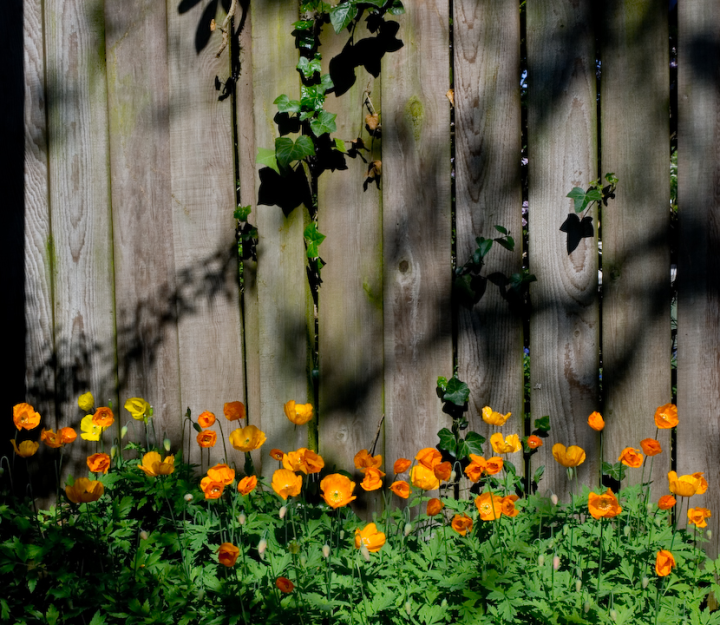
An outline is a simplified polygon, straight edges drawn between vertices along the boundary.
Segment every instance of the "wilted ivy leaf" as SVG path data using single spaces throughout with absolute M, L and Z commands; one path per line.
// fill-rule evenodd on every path
M 482 446 L 486 441 L 484 437 L 477 433 L 472 431 L 466 433 L 465 440 L 464 442 L 468 449 L 468 454 L 473 453 L 471 454 L 482 455 L 483 451 Z
M 335 32 L 339 34 L 344 29 L 349 25 L 352 20 L 356 17 L 358 10 L 354 3 L 349 1 L 338 5 L 330 9 L 330 20 Z
M 278 107 L 279 112 L 297 113 L 300 112 L 300 102 L 296 100 L 290 100 L 288 96 L 284 94 L 282 94 L 275 99 L 274 102 Z
M 321 71 L 320 55 L 316 53 L 314 59 L 310 60 L 306 57 L 301 57 L 297 65 L 297 69 L 301 71 L 306 79 L 310 78 L 316 73 L 322 72 Z
M 452 432 L 446 428 L 444 428 L 438 432 L 439 442 L 438 447 L 441 449 L 446 451 L 452 455 L 456 456 L 457 451 L 455 438 Z
M 458 406 L 464 406 L 469 397 L 469 388 L 466 383 L 460 381 L 457 377 L 453 376 L 447 383 L 446 391 L 443 397 L 443 401 L 452 403 Z
M 337 131 L 335 120 L 337 115 L 325 111 L 321 111 L 316 118 L 311 121 L 310 125 L 313 132 L 317 137 L 327 133 L 331 133 Z
M 267 166 L 279 174 L 280 173 L 277 162 L 275 150 L 259 147 L 258 152 L 256 159 L 256 163 Z
M 318 231 L 316 222 L 312 222 L 304 229 L 304 237 L 307 243 L 307 251 L 306 253 L 308 258 L 315 258 L 319 256 L 319 252 L 318 247 L 327 236 Z

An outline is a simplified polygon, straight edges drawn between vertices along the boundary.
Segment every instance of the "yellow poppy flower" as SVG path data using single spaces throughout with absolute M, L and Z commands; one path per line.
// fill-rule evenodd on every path
M 150 406 L 148 402 L 139 397 L 127 399 L 124 405 L 125 409 L 129 411 L 134 419 L 141 420 L 148 416 L 150 411 Z
M 586 457 L 585 451 L 581 448 L 577 446 L 566 447 L 560 443 L 556 443 L 552 449 L 553 456 L 558 463 L 566 468 L 577 467 L 585 461 Z
M 498 427 L 502 427 L 510 417 L 512 413 L 503 414 L 496 412 L 489 406 L 485 406 L 482 410 L 482 417 L 483 421 L 491 425 Z
M 105 428 L 99 426 L 94 424 L 93 421 L 94 416 L 90 414 L 84 417 L 81 421 L 80 427 L 81 431 L 81 438 L 90 441 L 99 441 L 101 433 Z
M 513 434 L 503 438 L 502 433 L 495 433 L 490 438 L 490 442 L 495 453 L 500 454 L 514 453 L 519 451 L 522 449 L 522 445 L 517 434 Z

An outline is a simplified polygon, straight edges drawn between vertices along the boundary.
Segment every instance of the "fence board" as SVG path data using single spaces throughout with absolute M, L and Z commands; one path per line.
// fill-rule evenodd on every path
M 511 254 L 496 244 L 487 259 L 484 275 L 499 271 L 509 276 L 521 269 L 522 242 L 520 168 L 520 26 L 517 2 L 490 0 L 455 0 L 454 5 L 454 50 L 456 206 L 457 249 L 458 265 L 465 264 L 476 248 L 476 237 L 492 238 L 501 235 L 493 228 L 497 223 L 510 230 L 518 245 Z M 506 431 L 523 433 L 522 321 L 519 312 L 513 313 L 494 285 L 488 283 L 486 292 L 472 311 L 460 306 L 458 326 L 458 355 L 459 377 L 468 383 L 471 391 L 469 413 L 470 427 L 489 438 L 489 428 L 481 419 L 482 408 L 487 405 L 502 413 L 512 412 L 513 416 L 506 426 Z
M 360 449 L 370 449 L 383 411 L 382 394 L 383 361 L 382 340 L 382 196 L 376 184 L 369 184 L 363 192 L 368 166 L 360 159 L 347 158 L 348 171 L 327 172 L 318 180 L 319 230 L 328 237 L 321 246 L 321 255 L 328 264 L 322 271 L 323 282 L 319 294 L 319 346 L 320 368 L 319 401 L 319 438 L 321 453 L 327 464 L 335 464 L 341 469 L 352 470 L 352 458 Z M 373 150 L 365 155 L 369 162 L 382 159 L 379 137 L 374 142 L 365 128 L 366 108 L 364 104 L 367 93 L 375 110 L 380 111 L 380 80 L 376 80 L 360 66 L 355 69 L 356 81 L 350 90 L 338 97 L 329 97 L 324 108 L 338 115 L 336 136 L 346 141 L 361 137 Z M 348 37 L 346 31 L 337 36 L 329 26 L 322 49 L 326 73 L 329 61 L 341 53 Z M 357 44 L 369 35 L 362 22 L 355 30 L 354 39 Z M 382 435 L 377 442 L 376 453 L 385 455 Z M 369 508 L 378 507 L 379 499 L 366 498 Z
M 438 429 L 449 425 L 449 418 L 442 414 L 435 390 L 438 375 L 452 375 L 452 353 L 450 307 L 451 278 L 450 107 L 447 99 L 449 58 L 448 3 L 444 0 L 435 0 L 416 5 L 399 19 L 400 27 L 397 37 L 405 43 L 402 49 L 384 57 L 382 74 L 383 106 L 383 268 L 385 375 L 385 452 L 388 465 L 399 457 L 413 458 L 418 449 L 436 444 Z
M 105 8 L 110 146 L 110 160 L 112 187 L 115 287 L 117 302 L 118 383 L 122 402 L 131 397 L 141 396 L 153 405 L 158 435 L 166 431 L 176 443 L 180 441 L 180 387 L 175 299 L 175 271 L 171 215 L 169 107 L 167 68 L 166 4 L 150 0 L 133 0 L 129 2 L 108 1 Z M 126 411 L 120 410 L 122 421 L 132 420 Z
M 308 392 L 307 362 L 309 333 L 313 327 L 306 322 L 308 292 L 303 237 L 305 207 L 299 205 L 286 217 L 280 206 L 258 206 L 256 218 L 259 231 L 257 279 L 258 343 L 260 378 L 260 410 L 254 421 L 267 435 L 266 449 L 278 448 L 286 452 L 308 444 L 307 426 L 294 428 L 284 415 L 282 406 L 290 399 L 302 404 L 312 399 Z M 272 149 L 277 135 L 274 120 L 278 108 L 272 103 L 279 94 L 286 94 L 292 99 L 299 99 L 300 81 L 295 69 L 299 57 L 291 34 L 293 23 L 298 20 L 297 6 L 292 3 L 266 3 L 253 4 L 252 20 L 254 114 L 256 146 Z M 275 467 L 275 463 L 264 462 L 262 471 L 268 475 Z M 257 190 L 261 192 L 258 176 L 256 180 Z
M 209 33 L 210 19 L 216 17 L 219 23 L 225 15 L 209 15 L 202 3 L 180 15 L 176 2 L 167 2 L 170 109 L 170 147 L 173 237 L 178 297 L 178 321 L 181 409 L 190 408 L 195 416 L 207 409 L 219 415 L 218 424 L 227 434 L 238 425 L 222 418 L 223 403 L 244 399 L 241 326 L 237 277 L 237 262 L 233 234 L 235 195 L 231 99 L 219 101 L 213 78 L 224 80 L 230 75 L 229 50 L 216 59 L 220 37 L 219 33 L 198 51 L 196 31 Z M 212 462 L 220 461 L 220 448 L 212 454 Z M 241 458 L 237 451 L 231 458 Z M 198 450 L 194 442 L 190 449 Z
M 671 401 L 669 255 L 668 241 L 670 188 L 669 173 L 669 88 L 667 7 L 651 0 L 629 3 L 614 1 L 603 4 L 601 107 L 601 173 L 614 172 L 619 179 L 615 200 L 611 200 L 602 217 L 603 272 L 602 339 L 606 461 L 615 463 L 625 446 L 639 449 L 642 438 L 655 438 L 654 412 L 656 408 Z M 658 437 L 664 452 L 653 461 L 654 500 L 667 492 L 666 476 L 670 468 L 670 432 L 664 429 Z M 639 483 L 642 472 L 630 469 L 629 483 Z
M 107 102 L 103 2 L 82 0 L 48 0 L 44 4 L 47 86 L 51 225 L 53 242 L 55 343 L 58 362 L 56 385 L 58 394 L 59 424 L 77 426 L 82 416 L 76 402 L 80 392 L 93 391 L 97 405 L 107 405 L 110 398 L 117 407 L 115 384 L 115 357 L 113 275 L 107 125 Z M 75 475 L 84 474 L 86 451 L 81 445 L 73 445 L 66 458 L 68 470 Z
M 578 472 L 581 483 L 595 482 L 598 470 L 594 432 L 586 425 L 587 416 L 597 407 L 598 357 L 597 246 L 595 237 L 583 239 L 571 255 L 567 255 L 565 235 L 558 229 L 572 210 L 572 202 L 564 197 L 575 186 L 585 187 L 588 181 L 596 177 L 597 155 L 594 49 L 590 0 L 551 2 L 544 0 L 527 5 L 527 39 L 529 96 L 528 127 L 529 174 L 529 239 L 530 269 L 539 281 L 531 286 L 532 315 L 530 338 L 532 405 L 533 419 L 550 414 L 552 430 L 550 442 L 581 446 L 587 453 L 587 459 Z M 546 444 L 534 458 L 534 466 L 545 465 L 546 471 L 541 490 L 551 489 L 562 496 L 568 492 L 565 470 L 552 459 L 551 444 Z
M 50 359 L 53 341 L 52 278 L 52 250 L 48 190 L 48 156 L 46 112 L 45 62 L 43 44 L 43 19 L 41 2 L 34 0 L 26 0 L 23 4 L 24 76 L 25 93 L 24 102 L 24 144 L 25 148 L 24 171 L 24 206 L 25 288 L 26 366 L 25 379 L 27 394 L 24 400 L 32 404 L 46 419 L 46 427 L 57 427 L 54 398 L 55 372 Z
M 679 92 L 678 201 L 680 220 L 680 238 L 678 315 L 678 405 L 680 424 L 677 430 L 677 462 L 679 475 L 703 470 L 711 487 L 704 495 L 693 498 L 692 505 L 709 508 L 714 514 L 707 522 L 714 538 L 711 552 L 717 556 L 720 530 L 720 466 L 718 449 L 720 442 L 720 292 L 720 154 L 720 74 L 717 62 L 720 37 L 720 6 L 711 0 L 679 5 Z

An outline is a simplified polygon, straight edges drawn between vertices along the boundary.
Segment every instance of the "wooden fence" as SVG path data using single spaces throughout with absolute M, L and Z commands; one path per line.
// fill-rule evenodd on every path
M 472 311 L 452 306 L 453 239 L 460 265 L 472 254 L 477 236 L 492 237 L 494 224 L 503 224 L 520 240 L 523 196 L 521 149 L 528 143 L 529 269 L 538 279 L 530 288 L 531 409 L 533 417 L 551 415 L 552 433 L 531 464 L 548 467 L 542 488 L 565 493 L 564 471 L 552 460 L 551 443 L 579 444 L 589 452 L 579 479 L 597 481 L 598 437 L 585 420 L 599 406 L 601 357 L 606 459 L 654 434 L 653 411 L 671 399 L 670 99 L 677 96 L 678 202 L 677 400 L 681 419 L 673 452 L 679 474 L 704 470 L 712 487 L 697 503 L 713 509 L 712 530 L 720 535 L 720 7 L 715 0 L 684 0 L 668 15 L 668 0 L 528 0 L 524 15 L 517 0 L 416 0 L 397 19 L 402 49 L 385 54 L 377 79 L 358 66 L 354 85 L 341 97 L 330 96 L 325 108 L 337 114 L 337 138 L 364 136 L 365 98 L 381 113 L 382 142 L 375 142 L 373 158 L 382 160 L 382 184 L 363 189 L 367 165 L 350 159 L 347 170 L 323 174 L 316 192 L 324 261 L 317 310 L 317 363 L 314 302 L 308 285 L 303 234 L 309 212 L 259 205 L 256 148 L 274 145 L 276 96 L 299 96 L 298 51 L 290 34 L 298 15 L 297 2 L 274 0 L 241 1 L 229 50 L 216 58 L 221 33 L 210 32 L 210 19 L 221 20 L 228 5 L 215 0 L 15 0 L 2 18 L 11 50 L 6 58 L 15 61 L 13 99 L 24 90 L 24 108 L 4 104 L 9 153 L 24 155 L 24 186 L 11 197 L 13 221 L 5 235 L 11 260 L 12 344 L 25 354 L 24 379 L 13 378 L 12 401 L 31 401 L 52 424 L 78 426 L 77 395 L 88 390 L 117 406 L 133 395 L 152 402 L 158 427 L 178 442 L 184 410 L 222 412 L 223 402 L 240 399 L 248 405 L 248 419 L 268 434 L 264 451 L 308 445 L 305 428 L 290 428 L 282 409 L 285 400 L 312 401 L 318 371 L 317 429 L 310 437 L 328 463 L 349 469 L 354 452 L 371 444 L 382 414 L 386 417 L 378 447 L 388 462 L 434 443 L 437 430 L 449 424 L 435 393 L 436 377 L 457 371 L 470 386 L 469 427 L 488 433 L 479 415 L 484 404 L 514 415 L 505 430 L 523 432 L 523 325 L 492 285 Z M 573 208 L 567 192 L 611 170 L 620 178 L 616 199 L 601 211 L 602 258 L 598 256 L 597 231 L 568 255 L 561 225 Z M 240 204 L 252 204 L 251 220 L 259 229 L 258 262 L 244 262 L 244 294 L 238 288 L 233 215 L 239 185 Z M 524 250 L 492 250 L 487 271 L 518 272 Z M 664 491 L 671 460 L 669 433 L 652 472 L 658 494 Z M 677 14 L 677 93 L 670 90 L 669 28 Z M 322 50 L 324 67 L 348 42 L 327 27 Z M 521 104 L 521 68 L 527 58 L 527 106 Z M 445 93 L 454 85 L 454 109 Z M 597 285 L 602 262 L 602 299 Z

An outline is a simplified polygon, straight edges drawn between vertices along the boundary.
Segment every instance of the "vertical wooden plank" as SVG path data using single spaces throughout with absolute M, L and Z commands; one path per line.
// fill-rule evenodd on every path
M 46 419 L 47 427 L 55 427 L 55 373 L 52 361 L 53 330 L 52 291 L 52 244 L 48 198 L 48 154 L 46 116 L 45 68 L 42 6 L 38 0 L 24 0 L 23 7 L 23 68 L 25 93 L 23 106 L 24 118 L 24 223 L 25 339 L 26 369 L 25 373 L 26 401 L 32 404 Z
M 76 399 L 81 392 L 92 391 L 98 405 L 106 405 L 111 398 L 117 407 L 116 387 L 115 312 L 112 259 L 113 251 L 110 195 L 104 12 L 103 0 L 48 0 L 44 3 L 45 15 L 51 224 L 54 256 L 54 300 L 55 344 L 57 351 L 57 399 L 60 425 L 77 425 L 80 417 Z M 86 448 L 73 445 L 68 460 L 68 470 L 75 475 L 85 473 Z
M 230 74 L 229 51 L 216 58 L 219 35 L 202 48 L 197 50 L 196 32 L 206 32 L 214 16 L 220 23 L 225 14 L 209 15 L 205 1 L 180 15 L 177 2 L 167 1 L 168 32 L 170 156 L 173 240 L 178 296 L 178 326 L 181 411 L 190 406 L 194 416 L 206 409 L 216 413 L 226 436 L 238 425 L 222 418 L 222 403 L 237 400 L 244 401 L 241 326 L 233 213 L 235 202 L 234 152 L 231 99 L 219 100 L 214 85 L 215 75 L 224 81 Z M 229 457 L 241 460 L 242 454 L 236 452 Z M 197 453 L 194 442 L 190 448 Z
M 171 216 L 169 97 L 168 92 L 166 6 L 153 0 L 133 0 L 129 2 L 108 0 L 105 7 L 108 86 L 108 102 L 114 243 L 115 291 L 118 304 L 117 323 L 119 390 L 123 404 L 126 398 L 141 396 L 153 405 L 158 436 L 166 432 L 177 445 L 180 440 L 180 388 L 175 299 L 175 268 Z M 120 410 L 123 422 L 130 418 L 126 411 Z
M 448 4 L 446 0 L 433 0 L 415 5 L 398 20 L 400 27 L 397 37 L 405 43 L 402 49 L 384 57 L 382 77 L 383 103 L 383 273 L 385 353 L 385 451 L 388 464 L 401 456 L 413 458 L 419 448 L 436 445 L 438 430 L 449 425 L 449 418 L 443 414 L 435 391 L 437 376 L 452 373 L 452 355 L 450 305 L 451 280 L 450 111 L 446 93 L 449 87 L 449 65 Z
M 284 415 L 282 406 L 290 399 L 303 404 L 309 401 L 307 377 L 308 342 L 312 328 L 306 322 L 307 278 L 305 272 L 306 260 L 303 239 L 304 206 L 298 206 L 286 215 L 278 205 L 261 205 L 257 207 L 256 221 L 259 231 L 257 279 L 258 345 L 260 376 L 260 412 L 254 418 L 257 425 L 267 434 L 266 449 L 279 448 L 286 452 L 308 444 L 307 426 L 294 428 Z M 291 33 L 298 18 L 297 5 L 290 3 L 263 3 L 253 4 L 252 18 L 253 72 L 255 139 L 257 146 L 273 149 L 277 131 L 274 120 L 278 108 L 272 103 L 279 94 L 286 94 L 292 99 L 299 99 L 300 81 L 295 69 L 299 57 Z M 275 467 L 274 463 L 263 462 L 263 472 L 268 475 Z M 255 181 L 259 193 L 263 193 L 259 177 Z
M 667 5 L 656 0 L 612 1 L 603 3 L 601 107 L 601 173 L 614 172 L 619 179 L 616 195 L 602 215 L 603 271 L 602 346 L 606 462 L 615 463 L 624 447 L 640 448 L 641 439 L 655 437 L 654 413 L 656 408 L 671 401 L 669 257 L 669 74 Z M 664 453 L 653 461 L 654 499 L 667 492 L 666 474 L 670 469 L 670 431 L 660 430 L 659 439 Z M 629 470 L 629 484 L 641 480 L 640 470 Z
M 546 465 L 542 490 L 550 489 L 561 495 L 568 493 L 566 471 L 553 460 L 552 443 L 581 446 L 587 453 L 587 460 L 580 466 L 579 479 L 585 483 L 596 483 L 598 474 L 595 433 L 586 425 L 587 416 L 597 408 L 598 382 L 598 312 L 597 289 L 598 254 L 596 237 L 582 239 L 576 250 L 568 256 L 565 234 L 558 229 L 573 210 L 571 200 L 565 197 L 574 186 L 584 187 L 596 176 L 597 160 L 595 67 L 590 0 L 537 0 L 527 5 L 527 31 L 529 106 L 528 112 L 530 267 L 539 282 L 531 284 L 532 317 L 530 333 L 532 418 L 550 415 L 552 432 L 549 440 L 534 457 L 534 466 Z M 597 215 L 593 214 L 593 223 L 597 225 Z
M 382 226 L 382 196 L 376 184 L 369 184 L 363 192 L 368 166 L 360 159 L 347 159 L 348 171 L 327 172 L 319 178 L 319 230 L 327 236 L 321 247 L 321 256 L 327 263 L 322 272 L 323 283 L 319 293 L 319 345 L 320 367 L 319 402 L 319 438 L 321 453 L 326 462 L 347 470 L 353 470 L 352 459 L 360 449 L 370 449 L 383 413 L 382 392 L 383 383 Z M 374 141 L 365 128 L 366 98 L 370 99 L 374 110 L 380 111 L 380 80 L 376 80 L 361 67 L 357 67 L 355 84 L 345 94 L 327 99 L 325 109 L 337 114 L 337 132 L 332 135 L 347 141 L 361 137 L 372 152 L 364 154 L 368 161 L 381 159 L 379 135 Z M 331 60 L 342 52 L 349 36 L 347 32 L 336 35 L 329 25 L 321 47 L 325 73 Z M 362 22 L 355 30 L 354 43 L 361 46 L 364 38 L 371 36 Z M 382 435 L 375 452 L 385 456 Z
M 502 271 L 508 277 L 521 269 L 522 235 L 520 169 L 521 136 L 520 91 L 520 28 L 518 3 L 514 1 L 480 0 L 454 0 L 455 162 L 457 251 L 458 265 L 466 263 L 476 248 L 476 237 L 494 238 L 501 235 L 493 228 L 497 224 L 509 229 L 517 243 L 512 254 L 496 244 L 488 257 L 484 275 Z M 513 416 L 504 431 L 523 433 L 522 321 L 518 310 L 512 310 L 495 285 L 488 283 L 486 292 L 472 311 L 460 306 L 458 325 L 458 355 L 459 377 L 470 386 L 469 417 L 471 428 L 489 437 L 489 428 L 481 419 L 482 408 L 487 405 L 503 413 L 512 412 Z
M 720 6 L 712 0 L 679 4 L 679 96 L 678 201 L 680 220 L 680 236 L 678 316 L 678 405 L 680 424 L 677 429 L 677 469 L 679 474 L 704 471 L 710 486 L 706 494 L 692 498 L 692 505 L 709 508 L 714 514 L 708 521 L 708 528 L 713 534 L 712 556 L 718 555 L 720 528 L 720 466 L 718 450 L 720 439 L 720 295 L 720 134 L 720 67 L 717 62 L 720 37 Z

